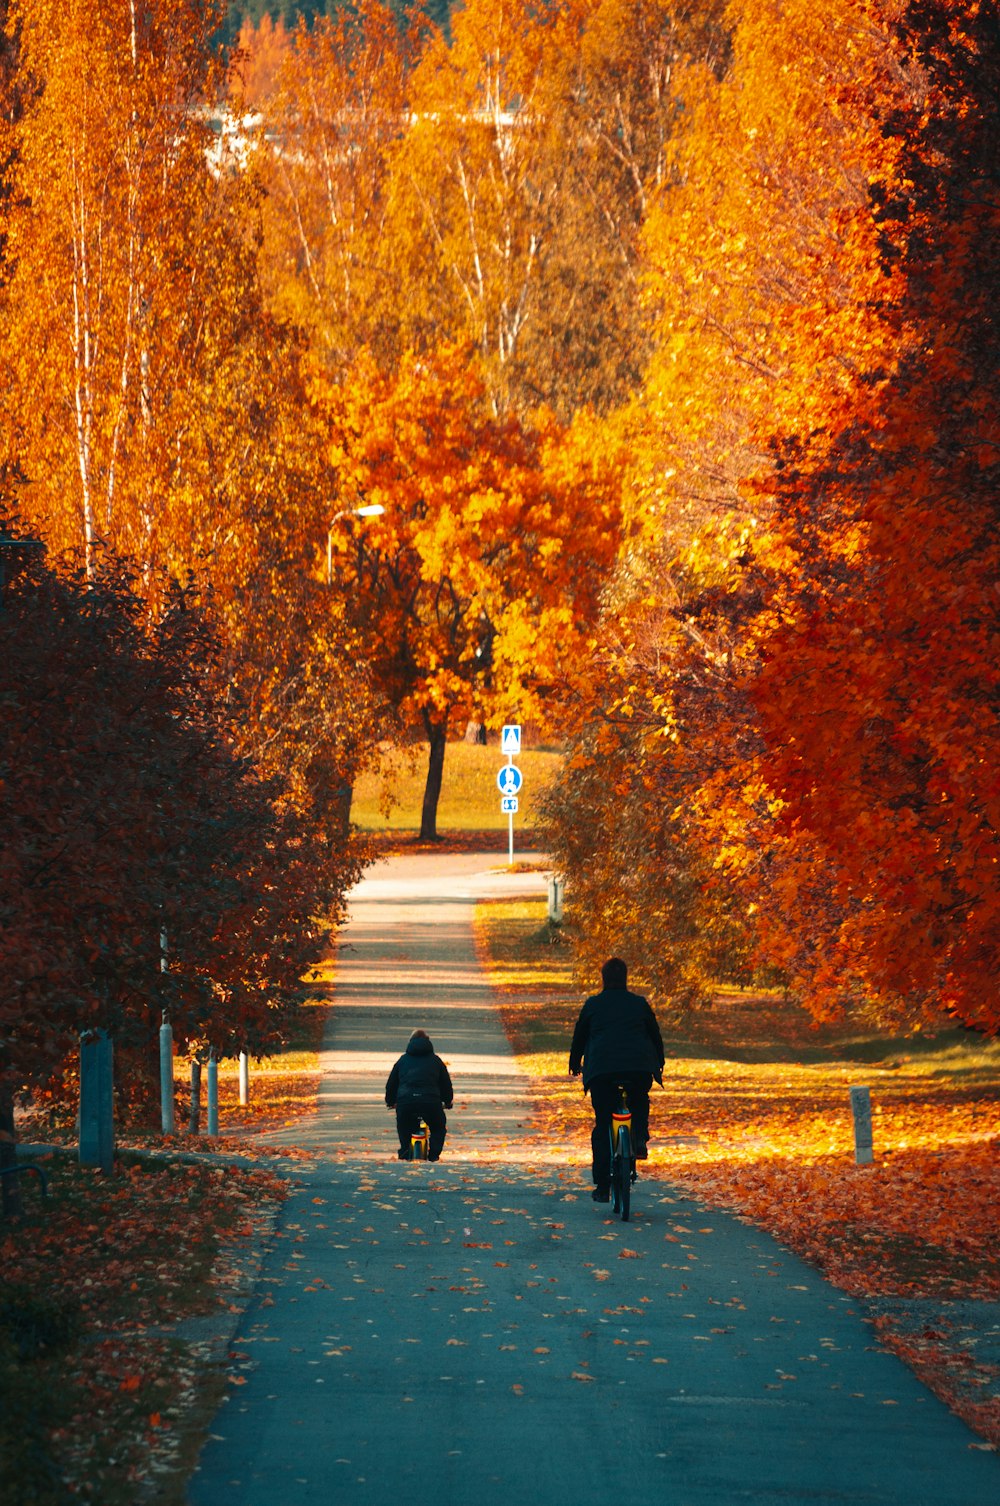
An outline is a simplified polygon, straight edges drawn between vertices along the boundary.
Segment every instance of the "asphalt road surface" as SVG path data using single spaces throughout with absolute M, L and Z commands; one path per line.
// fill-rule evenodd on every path
M 1000 1461 L 893 1356 L 882 1351 L 854 1303 L 767 1236 L 648 1180 L 634 1188 L 633 1221 L 623 1226 L 591 1201 L 584 1146 L 573 1164 L 535 1164 L 517 1140 L 529 1106 L 476 959 L 470 921 L 477 896 L 542 887 L 537 877 L 492 871 L 503 859 L 430 857 L 384 862 L 356 889 L 342 952 L 319 1113 L 294 1136 L 315 1152 L 308 1161 L 289 1163 L 296 1182 L 232 1347 L 234 1383 L 190 1485 L 190 1506 L 302 1506 L 325 1503 L 493 1506 L 542 1501 L 561 1506 L 699 1506 L 873 1503 L 890 1506 L 998 1506 Z M 425 1027 L 451 1068 L 457 1091 L 444 1158 L 438 1165 L 399 1163 L 383 1093 L 389 1069 L 415 1025 Z

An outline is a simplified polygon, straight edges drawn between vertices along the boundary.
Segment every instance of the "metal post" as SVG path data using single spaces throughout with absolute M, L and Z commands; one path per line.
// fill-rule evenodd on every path
M 214 1050 L 209 1055 L 207 1078 L 207 1132 L 209 1136 L 217 1136 L 219 1132 L 218 1105 L 218 1064 Z
M 108 1032 L 101 1030 L 80 1039 L 80 1087 L 79 1160 L 81 1165 L 98 1167 L 106 1174 L 112 1173 L 114 1154 L 113 1098 L 113 1045 Z
M 249 1102 L 249 1070 L 248 1055 L 246 1051 L 241 1051 L 239 1057 L 239 1103 L 246 1106 Z
M 514 758 L 520 751 L 521 728 L 519 724 L 506 724 L 503 728 L 501 739 L 501 748 L 507 759 L 507 765 L 498 772 L 497 781 L 501 795 L 501 812 L 508 813 L 508 864 L 513 867 L 514 855 L 514 813 L 518 806 L 517 794 L 522 782 L 520 771 L 515 768 Z
M 856 1164 L 870 1164 L 873 1160 L 872 1114 L 869 1088 L 862 1086 L 852 1086 L 849 1091 L 853 1118 Z
M 173 1064 L 173 1032 L 165 1011 L 159 1033 L 161 1112 L 161 1126 L 163 1135 L 171 1135 L 175 1133 L 175 1110 Z
M 189 1125 L 189 1132 L 195 1135 L 199 1133 L 201 1086 L 201 1061 L 197 1058 L 193 1058 L 191 1062 L 191 1070 L 190 1074 L 191 1084 Z
M 164 1008 L 159 1035 L 161 1111 L 161 1130 L 164 1135 L 173 1135 L 176 1129 L 173 1064 L 173 1033 L 167 1012 Z M 160 933 L 160 974 L 168 972 L 168 937 L 166 928 L 162 927 Z

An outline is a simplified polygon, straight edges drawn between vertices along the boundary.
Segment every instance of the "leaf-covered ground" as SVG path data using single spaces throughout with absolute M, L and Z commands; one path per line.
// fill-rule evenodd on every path
M 328 1005 L 318 1000 L 305 1013 L 299 1040 L 282 1056 L 251 1062 L 249 1103 L 240 1105 L 238 1063 L 222 1062 L 219 1073 L 219 1139 L 206 1136 L 204 1073 L 199 1135 L 189 1134 L 190 1066 L 180 1058 L 175 1065 L 177 1135 L 169 1139 L 142 1128 L 117 1129 L 117 1167 L 110 1179 L 75 1163 L 75 1130 L 30 1112 L 19 1117 L 19 1137 L 67 1147 L 39 1162 L 48 1175 L 49 1195 L 43 1200 L 36 1177 L 24 1176 L 24 1215 L 0 1225 L 0 1476 L 5 1485 L 4 1506 L 60 1506 L 63 1501 L 128 1506 L 141 1501 L 180 1506 L 187 1475 L 223 1382 L 211 1361 L 243 1282 L 250 1252 L 271 1224 L 288 1186 L 265 1165 L 278 1151 L 260 1136 L 300 1120 L 315 1110 L 321 1040 Z M 196 1161 L 191 1154 L 218 1151 L 258 1161 L 258 1170 Z M 295 1156 L 295 1147 L 282 1146 L 282 1159 Z
M 1000 1200 L 1000 1044 L 957 1031 L 940 1037 L 887 1040 L 818 1031 L 782 996 L 721 993 L 710 1010 L 683 1024 L 662 1019 L 668 1054 L 663 1093 L 654 1089 L 651 1155 L 645 1171 L 751 1220 L 819 1267 L 832 1282 L 869 1302 L 883 1342 L 893 1348 L 993 1447 L 1000 1446 L 1000 1253 L 995 1239 Z M 477 922 L 482 954 L 500 990 L 505 1026 L 531 1079 L 535 1106 L 534 1136 L 578 1152 L 586 1147 L 591 1121 L 588 1101 L 567 1074 L 568 1041 L 583 996 L 573 980 L 570 952 L 545 923 L 545 905 L 502 902 L 481 906 Z M 874 1162 L 856 1166 L 849 1089 L 853 1085 L 869 1086 L 873 1102 Z
M 180 1503 L 195 1423 L 214 1407 L 218 1383 L 205 1363 L 211 1334 L 226 1330 L 226 1313 L 241 1282 L 242 1255 L 268 1225 L 285 1193 L 285 1184 L 262 1168 L 251 1170 L 135 1156 L 122 1157 L 111 1177 L 78 1166 L 69 1154 L 48 1157 L 48 1197 L 42 1197 L 35 1177 L 25 1178 L 24 1213 L 0 1225 L 0 1261 L 4 1274 L 0 1304 L 0 1474 L 6 1506 L 60 1506 L 67 1501 L 101 1506 L 132 1506 L 141 1501 Z M 182 1325 L 199 1313 L 207 1319 L 203 1336 L 192 1340 Z
M 19 1139 L 60 1148 L 36 1161 L 48 1177 L 47 1199 L 34 1176 L 23 1176 L 23 1216 L 0 1222 L 0 1472 L 3 1506 L 57 1506 L 73 1502 L 128 1506 L 145 1501 L 180 1506 L 190 1470 L 225 1381 L 217 1361 L 252 1262 L 247 1257 L 271 1225 L 288 1184 L 269 1173 L 267 1162 L 309 1154 L 291 1144 L 272 1145 L 266 1134 L 305 1120 L 316 1110 L 320 1049 L 329 1003 L 322 996 L 309 999 L 297 1037 L 280 1056 L 250 1062 L 249 1102 L 240 1104 L 238 1062 L 226 1060 L 219 1067 L 219 1138 L 206 1135 L 206 1073 L 202 1073 L 200 1123 L 196 1136 L 189 1129 L 190 1063 L 179 1055 L 175 1061 L 176 1135 L 168 1138 L 141 1124 L 116 1125 L 117 1168 L 110 1178 L 78 1166 L 73 1118 L 47 1103 L 18 1112 Z M 261 1163 L 252 1173 L 215 1161 L 217 1151 Z M 333 960 L 311 981 L 320 988 L 332 982 Z

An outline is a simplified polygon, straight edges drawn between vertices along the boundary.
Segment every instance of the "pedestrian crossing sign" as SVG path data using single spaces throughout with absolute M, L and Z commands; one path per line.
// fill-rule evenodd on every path
M 519 756 L 521 749 L 521 728 L 519 724 L 507 724 L 502 727 L 501 751 L 504 755 L 513 756 Z

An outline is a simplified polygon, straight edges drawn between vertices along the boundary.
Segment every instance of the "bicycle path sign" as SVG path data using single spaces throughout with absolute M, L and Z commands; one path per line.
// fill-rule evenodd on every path
M 497 784 L 501 794 L 504 796 L 517 795 L 523 783 L 523 776 L 521 770 L 515 765 L 509 764 L 502 767 L 497 774 Z

